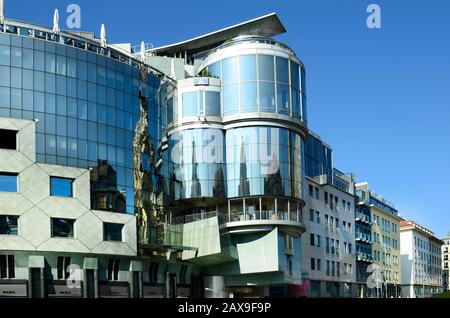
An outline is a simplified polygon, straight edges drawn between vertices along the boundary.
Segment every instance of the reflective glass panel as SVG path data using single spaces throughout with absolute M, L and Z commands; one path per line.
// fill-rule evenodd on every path
M 75 220 L 53 218 L 51 219 L 52 237 L 57 238 L 73 238 L 74 236 L 74 226 Z
M 234 57 L 223 60 L 223 84 L 225 85 L 238 82 L 238 62 L 237 57 Z
M 182 98 L 183 103 L 182 107 L 183 111 L 183 117 L 196 116 L 197 116 L 199 111 L 198 108 L 198 93 L 196 92 L 189 92 L 187 93 L 183 93 Z
M 17 186 L 18 178 L 17 174 L 0 173 L 0 192 L 13 192 L 11 193 L 17 192 Z
M 284 83 L 289 85 L 289 67 L 288 60 L 284 58 L 278 57 L 276 57 L 276 64 L 277 82 L 280 83 Z
M 237 84 L 232 84 L 234 85 L 226 85 L 223 90 L 224 98 L 223 104 L 224 110 L 224 116 L 226 116 L 236 114 L 239 112 L 239 88 Z
M 70 197 L 74 196 L 73 195 L 72 186 L 73 188 L 73 179 L 64 178 L 56 177 L 50 177 L 50 182 L 51 196 Z
M 263 112 L 267 112 L 274 113 L 275 111 L 275 83 L 273 82 L 259 82 L 259 97 L 260 111 Z
M 258 111 L 257 102 L 257 83 L 255 82 L 250 82 L 246 83 L 241 83 L 240 86 L 240 97 L 241 109 L 241 113 L 245 113 L 256 112 Z
M 220 116 L 220 92 L 216 92 L 206 91 L 205 94 L 205 108 L 206 116 Z
M 122 240 L 122 233 L 124 225 L 123 224 L 105 223 L 104 224 L 104 241 L 112 241 L 121 242 Z
M 17 236 L 18 234 L 18 221 L 19 217 L 17 216 L 11 216 L 1 215 L 0 218 L 0 235 L 12 235 Z
M 262 81 L 274 81 L 274 58 L 273 56 L 265 55 L 259 55 L 258 57 L 259 71 L 259 80 Z
M 255 81 L 256 79 L 256 55 L 243 55 L 239 57 L 240 61 L 240 80 L 241 82 L 246 81 Z

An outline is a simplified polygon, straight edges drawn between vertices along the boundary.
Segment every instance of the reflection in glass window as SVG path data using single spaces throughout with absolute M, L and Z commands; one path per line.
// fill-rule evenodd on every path
M 224 108 L 224 116 L 226 116 L 236 114 L 239 112 L 239 95 L 238 84 L 234 84 L 230 85 L 226 85 L 223 90 L 224 98 L 223 106 Z
M 294 88 L 299 89 L 300 87 L 300 78 L 299 69 L 299 65 L 291 61 L 291 84 Z
M 288 60 L 284 58 L 278 57 L 276 57 L 276 65 L 277 81 L 278 83 L 282 83 L 289 84 L 289 71 Z
M 205 115 L 208 116 L 220 116 L 220 92 L 216 92 L 206 91 L 205 94 Z
M 33 50 L 27 49 L 24 48 L 22 52 L 22 59 L 23 63 L 22 63 L 24 68 L 29 69 L 33 69 Z
M 198 93 L 196 92 L 189 92 L 187 93 L 183 93 L 182 96 L 182 101 L 183 117 L 196 116 L 197 116 L 199 111 L 198 104 Z
M 12 235 L 17 236 L 18 234 L 18 221 L 19 217 L 17 216 L 13 216 L 1 215 L 0 218 L 0 235 Z
M 208 70 L 214 77 L 221 78 L 222 73 L 221 70 L 221 62 L 217 62 L 213 64 L 209 66 L 208 65 Z
M 256 55 L 243 55 L 239 57 L 240 61 L 240 80 L 241 82 L 246 81 L 256 81 Z
M 259 97 L 260 111 L 263 112 L 267 112 L 274 113 L 275 111 L 275 83 L 273 82 L 259 82 Z
M 247 83 L 241 83 L 240 86 L 240 95 L 241 109 L 241 113 L 253 112 L 257 112 L 258 110 L 257 99 L 257 82 L 249 82 Z
M 262 81 L 274 81 L 274 57 L 269 55 L 259 55 L 258 57 L 259 71 L 259 80 Z
M 73 189 L 72 191 L 73 183 L 73 179 L 64 178 L 56 177 L 50 177 L 50 191 L 51 189 L 50 195 L 52 196 L 67 197 L 72 197 L 73 195 Z
M 105 223 L 104 224 L 104 241 L 110 241 L 121 242 L 122 240 L 122 233 L 124 226 L 123 224 Z
M 238 82 L 238 66 L 237 57 L 234 57 L 223 60 L 223 84 L 225 85 Z
M 17 192 L 17 183 L 18 175 L 16 174 L 6 173 L 0 172 L 0 192 L 13 192 L 11 193 Z
M 305 95 L 303 93 L 302 96 L 302 116 L 304 121 L 307 121 L 307 100 Z
M 301 118 L 300 105 L 300 92 L 296 89 L 293 88 L 292 91 L 292 112 L 294 117 Z
M 301 72 L 301 89 L 304 95 L 305 93 L 306 95 L 306 73 L 304 69 L 302 67 Z
M 277 86 L 277 96 L 278 112 L 282 114 L 290 114 L 290 104 L 289 89 L 289 85 L 279 84 Z
M 55 238 L 73 238 L 74 236 L 74 226 L 75 220 L 67 219 L 52 218 L 51 221 L 51 225 L 52 237 Z
M 10 46 L 8 45 L 0 45 L 0 64 L 3 65 L 10 65 Z

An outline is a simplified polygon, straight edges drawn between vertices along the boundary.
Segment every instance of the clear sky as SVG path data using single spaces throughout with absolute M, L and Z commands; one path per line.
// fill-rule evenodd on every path
M 99 33 L 101 22 L 106 24 L 108 41 L 116 43 L 131 42 L 137 45 L 143 40 L 159 46 L 187 39 L 207 33 L 272 12 L 277 12 L 288 32 L 276 38 L 292 47 L 306 66 L 308 74 L 308 107 L 310 128 L 322 137 L 334 150 L 335 166 L 341 170 L 354 173 L 360 181 L 369 181 L 372 189 L 394 203 L 404 218 L 414 220 L 431 229 L 440 237 L 450 231 L 450 205 L 444 200 L 450 198 L 450 1 L 442 0 L 370 0 L 295 0 L 290 1 L 274 0 L 179 1 L 127 0 L 118 6 L 119 1 L 94 0 L 38 0 L 5 0 L 7 17 L 39 23 L 52 26 L 53 8 L 59 8 L 62 22 L 67 18 L 66 8 L 69 3 L 78 3 L 82 10 L 82 30 Z M 382 12 L 382 29 L 368 29 L 366 8 L 371 3 L 380 4 Z

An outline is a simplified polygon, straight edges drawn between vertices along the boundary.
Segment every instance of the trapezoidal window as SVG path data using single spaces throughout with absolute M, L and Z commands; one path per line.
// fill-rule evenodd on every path
M 10 130 L 0 129 L 0 149 L 17 150 L 17 131 Z

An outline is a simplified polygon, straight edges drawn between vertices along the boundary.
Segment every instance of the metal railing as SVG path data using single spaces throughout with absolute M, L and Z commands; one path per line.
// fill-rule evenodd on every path
M 221 212 L 214 211 L 212 212 L 207 212 L 194 214 L 172 218 L 168 220 L 168 224 L 175 225 L 182 224 L 186 224 L 203 220 L 212 219 L 210 218 L 219 217 L 220 223 L 227 222 L 258 221 L 263 220 L 284 221 L 302 223 L 301 212 L 276 212 L 272 211 L 242 212 L 232 212 L 228 214 Z

